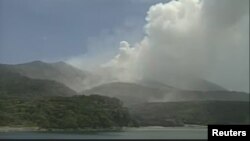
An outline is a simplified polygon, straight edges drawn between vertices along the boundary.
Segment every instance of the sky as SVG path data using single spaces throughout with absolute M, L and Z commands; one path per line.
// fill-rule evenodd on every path
M 83 70 L 89 70 L 99 75 L 106 77 L 104 80 L 112 78 L 121 81 L 135 81 L 135 79 L 147 79 L 160 82 L 181 88 L 188 87 L 189 84 L 195 83 L 197 79 L 204 79 L 217 84 L 229 90 L 249 92 L 249 0 L 180 0 L 176 1 L 164 0 L 0 0 L 0 63 L 15 64 L 39 60 L 49 62 L 64 61 Z
M 145 23 L 146 12 L 152 4 L 159 2 L 159 0 L 87 0 L 8 0 L 0 0 L 0 63 L 5 63 L 14 64 L 38 60 L 48 61 L 49 62 L 66 60 L 73 57 L 83 55 L 87 58 L 98 55 L 98 52 L 107 52 L 112 53 L 108 50 L 115 52 L 115 48 L 119 48 L 119 43 L 121 38 L 126 38 L 122 40 L 128 40 L 132 42 L 136 40 L 143 34 L 143 26 Z M 136 32 L 136 36 L 130 37 L 129 32 Z M 102 43 L 95 43 L 95 39 L 102 39 Z M 111 47 L 109 46 L 112 44 L 116 44 Z M 109 39 L 114 37 L 117 39 Z

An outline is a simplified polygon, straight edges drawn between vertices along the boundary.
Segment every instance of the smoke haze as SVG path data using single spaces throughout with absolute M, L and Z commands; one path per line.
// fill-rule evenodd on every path
M 144 27 L 145 35 L 143 39 L 132 45 L 127 41 L 121 41 L 118 54 L 112 59 L 106 63 L 102 64 L 95 72 L 103 77 L 103 82 L 112 81 L 132 82 L 140 80 L 152 80 L 162 82 L 168 85 L 185 89 L 189 83 L 196 82 L 197 79 L 204 79 L 218 84 L 226 88 L 226 89 L 249 92 L 249 4 L 249 0 L 242 0 L 238 1 L 232 0 L 180 0 L 157 4 L 150 7 L 145 18 L 147 23 Z M 74 60 L 81 61 L 79 57 L 78 59 L 67 61 L 76 66 Z

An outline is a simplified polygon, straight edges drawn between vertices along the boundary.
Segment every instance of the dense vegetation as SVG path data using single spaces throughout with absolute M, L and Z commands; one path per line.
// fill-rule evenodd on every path
M 145 126 L 153 125 L 166 126 L 182 126 L 185 124 L 196 124 L 200 125 L 215 124 L 250 124 L 249 115 L 249 102 L 227 101 L 191 101 L 189 102 L 169 102 L 147 103 L 140 105 L 134 106 L 131 110 L 132 114 L 137 118 L 140 125 Z
M 16 98 L 0 99 L 0 126 L 36 126 L 47 129 L 69 129 L 102 128 L 109 128 L 127 126 L 131 125 L 132 123 L 127 109 L 123 107 L 121 101 L 115 98 L 104 97 L 104 96 L 93 95 L 91 96 L 84 96 L 62 97 L 46 97 L 27 100 Z

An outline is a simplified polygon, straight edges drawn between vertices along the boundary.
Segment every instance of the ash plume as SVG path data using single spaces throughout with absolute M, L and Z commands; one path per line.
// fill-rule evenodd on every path
M 198 79 L 208 80 L 216 83 L 230 90 L 244 91 L 249 92 L 249 32 L 249 0 L 243 0 L 239 1 L 231 0 L 182 0 L 176 1 L 175 0 L 165 3 L 161 3 L 151 6 L 147 13 L 146 19 L 146 24 L 144 27 L 145 35 L 142 40 L 132 45 L 125 41 L 120 41 L 119 53 L 113 59 L 103 64 L 96 70 L 101 76 L 104 69 L 106 77 L 104 82 L 113 81 L 118 81 L 135 82 L 141 80 L 155 80 L 173 86 L 186 89 L 192 83 L 196 83 Z

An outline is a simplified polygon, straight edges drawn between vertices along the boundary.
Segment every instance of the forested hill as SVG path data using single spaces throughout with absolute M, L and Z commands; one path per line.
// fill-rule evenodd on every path
M 46 129 L 89 129 L 112 128 L 116 127 L 129 126 L 133 124 L 133 122 L 130 117 L 127 109 L 123 107 L 121 101 L 115 98 L 111 98 L 102 96 L 94 95 L 89 96 L 84 96 L 62 97 L 46 97 L 35 99 L 25 100 L 17 98 L 0 99 L 0 126 L 34 126 Z

